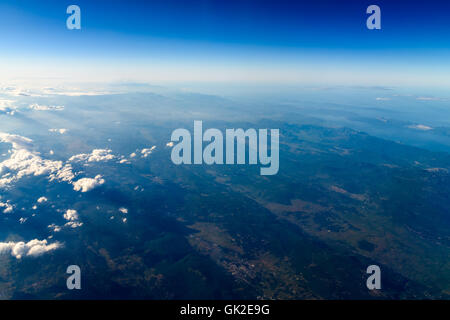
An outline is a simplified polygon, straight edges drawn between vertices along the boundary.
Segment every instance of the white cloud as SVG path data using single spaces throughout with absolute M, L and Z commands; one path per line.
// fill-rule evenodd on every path
M 0 202 L 0 209 L 1 207 L 3 209 L 3 213 L 8 214 L 6 213 L 10 213 L 12 212 L 14 207 L 8 202 L 4 203 Z
M 377 97 L 376 100 L 379 101 L 387 101 L 391 100 L 391 98 L 385 97 Z
M 61 231 L 61 227 L 55 224 L 52 224 L 48 226 L 48 228 L 53 229 L 54 232 L 59 232 Z
M 73 221 L 78 220 L 79 217 L 77 212 L 76 210 L 68 209 L 64 215 L 63 214 L 64 219 L 68 220 L 69 221 Z
M 65 164 L 64 166 L 55 173 L 50 176 L 50 181 L 52 181 L 56 179 L 62 181 L 71 183 L 75 176 L 73 172 L 72 166 L 69 164 Z
M 49 200 L 45 197 L 41 197 L 36 201 L 39 203 L 43 203 L 48 201 Z
M 75 191 L 87 192 L 106 182 L 99 174 L 94 178 L 84 178 L 74 182 L 75 175 L 71 164 L 60 161 L 54 161 L 42 158 L 39 153 L 32 151 L 33 147 L 33 141 L 25 137 L 4 133 L 0 133 L 0 142 L 10 143 L 13 149 L 9 151 L 10 157 L 2 162 L 0 162 L 0 188 L 4 188 L 26 176 L 36 176 L 47 175 L 50 182 L 56 180 L 66 182 L 73 184 Z M 82 160 L 90 162 L 96 162 L 109 160 L 115 158 L 108 149 L 96 149 L 90 154 L 84 154 L 71 157 L 68 161 L 73 161 Z
M 142 157 L 144 158 L 148 157 L 156 147 L 157 146 L 153 146 L 150 148 L 145 148 L 141 150 Z
M 69 160 L 69 161 L 73 162 L 80 161 L 95 162 L 106 161 L 111 160 L 115 158 L 115 156 L 111 154 L 112 150 L 106 149 L 95 149 L 89 154 L 81 154 L 72 156 Z
M 31 104 L 30 106 L 29 104 L 29 109 L 31 109 L 37 111 L 59 111 L 64 110 L 64 106 L 52 106 L 35 104 Z
M 26 243 L 24 242 L 0 242 L 0 254 L 9 253 L 17 259 L 21 259 L 23 257 L 27 256 L 32 257 L 36 257 L 48 252 L 58 249 L 63 246 L 59 242 L 51 243 L 53 244 L 48 244 L 47 240 L 41 240 L 35 239 Z
M 83 178 L 73 183 L 75 192 L 76 191 L 87 192 L 105 183 L 105 180 L 101 178 L 103 177 L 100 175 L 98 175 L 94 178 Z
M 33 90 L 22 88 L 15 86 L 10 86 L 6 87 L 0 88 L 0 90 L 11 96 L 22 96 L 33 97 L 31 96 L 37 97 L 42 96 L 42 95 Z
M 0 115 L 3 114 L 9 115 L 13 116 L 18 108 L 12 104 L 16 101 L 10 100 L 0 99 Z
M 96 90 L 87 90 L 79 88 L 71 87 L 63 87 L 59 88 L 43 88 L 39 91 L 46 95 L 54 95 L 77 96 L 96 96 L 101 95 L 110 94 L 113 92 L 102 90 L 104 91 Z
M 0 142 L 8 143 L 12 144 L 13 149 L 27 149 L 32 147 L 32 140 L 28 138 L 17 135 L 10 134 L 6 133 L 1 133 L 0 131 Z
M 62 168 L 62 162 L 56 161 L 45 160 L 34 154 L 24 149 L 19 150 L 13 150 L 10 158 L 4 161 L 0 165 L 0 172 L 6 169 L 17 171 L 17 178 L 19 179 L 27 175 L 33 175 L 37 176 L 47 174 L 49 175 L 57 171 Z
M 68 220 L 70 222 L 68 222 L 64 225 L 73 228 L 81 227 L 84 224 L 80 222 L 79 223 L 79 218 L 78 214 L 76 210 L 68 209 L 64 215 L 63 214 L 64 219 Z
M 68 222 L 64 225 L 72 228 L 74 228 L 80 227 L 84 224 L 83 223 L 75 221 L 71 221 L 69 222 Z
M 64 166 L 61 161 L 54 161 L 43 159 L 38 155 L 29 151 L 24 149 L 16 150 L 13 149 L 10 158 L 0 163 L 0 176 L 3 172 L 12 171 L 16 172 L 14 176 L 8 175 L 8 172 L 0 178 L 0 187 L 4 187 L 9 184 L 18 180 L 19 180 L 25 176 L 33 176 L 48 175 L 51 182 L 55 179 L 66 181 L 70 181 L 75 177 L 70 166 Z
M 408 126 L 409 128 L 425 131 L 431 130 L 434 128 L 425 125 L 419 124 L 415 125 Z
M 51 128 L 53 129 L 49 129 L 49 132 L 52 132 L 61 134 L 61 135 L 66 133 L 68 130 L 64 128 L 59 129 L 55 129 Z
M 0 162 L 0 188 L 8 187 L 7 186 L 26 176 L 33 176 L 48 175 L 50 181 L 56 180 L 71 182 L 75 176 L 70 165 L 64 165 L 62 161 L 55 161 L 44 159 L 36 152 L 30 151 L 33 147 L 33 141 L 25 137 L 4 133 L 0 133 L 0 142 L 12 144 L 12 150 L 9 151 L 10 157 L 2 162 Z

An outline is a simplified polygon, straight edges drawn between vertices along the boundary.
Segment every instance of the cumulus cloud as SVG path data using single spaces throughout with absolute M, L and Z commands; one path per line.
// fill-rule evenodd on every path
M 17 135 L 5 133 L 0 133 L 0 141 L 5 143 L 9 143 L 12 145 L 13 149 L 27 149 L 32 147 L 32 140 L 28 138 Z
M 55 232 L 59 232 L 61 231 L 61 227 L 55 224 L 52 224 L 47 227 L 51 229 Z
M 141 150 L 142 157 L 145 158 L 149 156 L 153 151 L 156 147 L 157 146 L 153 146 L 150 148 L 145 148 Z
M 69 164 L 65 164 L 64 166 L 50 176 L 50 181 L 57 180 L 58 180 L 71 183 L 72 181 L 75 177 L 72 166 Z
M 80 222 L 79 223 L 79 218 L 78 214 L 76 210 L 68 209 L 64 215 L 63 214 L 64 219 L 68 220 L 68 222 L 64 225 L 73 228 L 81 227 L 84 224 Z
M 48 243 L 47 240 L 41 240 L 35 239 L 26 243 L 24 242 L 0 242 L 0 254 L 9 253 L 17 259 L 28 256 L 29 257 L 36 257 L 57 249 L 63 246 L 59 242 L 55 242 L 51 244 Z
M 73 183 L 74 189 L 76 191 L 87 192 L 105 183 L 105 181 L 102 177 L 101 175 L 98 175 L 94 178 L 83 178 Z
M 45 197 L 41 197 L 36 201 L 39 203 L 43 203 L 48 201 L 49 200 Z
M 64 215 L 63 214 L 64 219 L 71 221 L 79 220 L 78 219 L 79 217 L 77 212 L 76 210 L 68 209 Z
M 72 165 L 61 161 L 55 161 L 42 158 L 39 153 L 32 151 L 33 147 L 33 141 L 25 137 L 4 133 L 0 133 L 0 142 L 9 143 L 13 146 L 9 152 L 10 157 L 2 162 L 0 162 L 0 188 L 5 188 L 26 176 L 36 176 L 47 175 L 50 182 L 55 180 L 69 183 L 73 185 L 75 191 L 87 192 L 106 182 L 99 174 L 94 178 L 83 178 L 74 182 L 75 176 Z M 81 161 L 96 162 L 109 160 L 115 158 L 108 149 L 96 149 L 90 154 L 84 154 L 71 157 L 68 161 Z
M 9 203 L 9 201 L 5 203 L 0 202 L 0 207 L 3 211 L 3 213 L 8 214 L 6 213 L 10 213 L 12 212 L 14 207 Z
M 112 150 L 106 149 L 95 149 L 89 154 L 81 154 L 72 156 L 69 160 L 69 161 L 73 162 L 84 161 L 91 162 L 95 162 L 106 161 L 114 159 L 115 157 L 112 153 L 111 155 Z
M 29 104 L 29 109 L 30 109 L 37 111 L 59 111 L 64 110 L 64 106 L 51 106 L 47 105 L 31 104 L 30 106 Z
M 50 180 L 52 181 L 56 179 L 64 181 L 70 181 L 75 177 L 70 166 L 64 166 L 61 161 L 54 161 L 43 159 L 38 155 L 25 149 L 12 149 L 10 158 L 0 163 L 0 175 L 2 175 L 0 179 L 0 187 L 4 187 L 26 176 L 33 176 L 48 175 Z M 11 171 L 16 173 L 13 176 Z
M 0 115 L 3 114 L 9 115 L 13 116 L 16 112 L 17 108 L 18 109 L 14 104 L 15 101 L 11 100 L 0 99 Z
M 83 223 L 75 221 L 72 221 L 68 222 L 64 225 L 72 228 L 77 228 L 82 226 L 83 224 Z
M 33 141 L 25 137 L 4 133 L 0 133 L 0 142 L 12 144 L 12 150 L 9 151 L 10 157 L 2 162 L 0 162 L 0 188 L 4 188 L 26 176 L 35 176 L 48 175 L 50 181 L 57 180 L 71 182 L 75 177 L 70 164 L 65 164 L 61 161 L 55 161 L 44 159 L 41 157 L 39 153 L 32 151 L 33 147 Z
M 0 163 L 0 173 L 7 169 L 13 171 L 17 171 L 17 178 L 19 179 L 27 175 L 33 175 L 37 176 L 47 174 L 51 174 L 56 172 L 62 168 L 62 162 L 56 161 L 45 160 L 41 158 L 37 155 L 32 153 L 24 149 L 19 150 L 13 150 L 10 158 Z
M 53 129 L 49 129 L 49 132 L 57 133 L 61 134 L 61 135 L 66 133 L 67 131 L 68 130 L 64 128 L 58 129 L 57 129 L 51 128 Z

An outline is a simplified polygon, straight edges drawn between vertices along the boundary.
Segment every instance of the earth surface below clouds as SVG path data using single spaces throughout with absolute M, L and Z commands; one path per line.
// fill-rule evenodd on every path
M 267 117 L 270 104 L 253 105 L 215 96 L 189 93 L 132 93 L 88 95 L 78 94 L 13 95 L 5 91 L 0 98 L 0 299 L 39 299 L 114 298 L 137 299 L 256 298 L 261 299 L 448 298 L 450 290 L 450 197 L 450 164 L 448 127 L 424 130 L 412 121 L 393 117 L 383 121 L 371 111 L 341 110 L 343 117 L 330 120 L 329 115 L 339 111 L 331 105 L 326 120 L 317 106 L 296 108 L 280 105 L 273 116 Z M 280 128 L 280 172 L 273 176 L 260 176 L 258 166 L 175 166 L 170 159 L 170 135 L 177 127 L 192 130 L 193 120 L 203 120 L 204 128 Z M 383 290 L 374 292 L 366 288 L 366 268 L 372 264 L 381 265 Z M 78 264 L 82 271 L 82 290 L 69 291 L 66 287 L 66 267 Z M 365 126 L 370 133 L 359 131 Z

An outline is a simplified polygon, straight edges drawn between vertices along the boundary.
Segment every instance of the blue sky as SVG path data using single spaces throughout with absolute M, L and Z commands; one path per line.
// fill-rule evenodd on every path
M 215 1 L 210 0 L 118 1 L 42 1 L 0 0 L 0 66 L 3 70 L 1 79 L 50 77 L 74 79 L 82 81 L 94 80 L 105 81 L 129 80 L 138 81 L 270 82 L 283 83 L 397 85 L 450 86 L 450 1 L 368 1 L 334 0 L 297 1 L 241 0 Z M 368 30 L 365 23 L 367 16 L 365 10 L 370 3 L 380 5 L 382 15 L 382 30 Z M 66 7 L 75 3 L 81 7 L 82 30 L 70 31 L 66 29 Z

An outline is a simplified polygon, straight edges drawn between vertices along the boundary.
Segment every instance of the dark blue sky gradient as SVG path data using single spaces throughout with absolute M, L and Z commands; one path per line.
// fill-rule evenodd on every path
M 1 26 L 10 30 L 19 24 L 23 26 L 39 24 L 63 29 L 65 25 L 61 22 L 65 17 L 65 9 L 70 4 L 78 4 L 82 9 L 84 30 L 115 32 L 128 35 L 141 35 L 161 38 L 191 40 L 219 43 L 249 44 L 271 46 L 310 48 L 343 48 L 356 49 L 379 48 L 450 48 L 450 1 L 436 1 L 392 0 L 388 1 L 342 0 L 287 1 L 283 0 L 198 0 L 104 1 L 44 1 L 2 0 L 0 8 Z M 382 10 L 382 30 L 373 32 L 365 28 L 366 15 L 365 10 L 369 4 L 378 4 Z M 7 7 L 16 11 L 16 15 L 4 16 Z
M 162 0 L 143 1 L 101 0 L 46 1 L 0 0 L 0 56 L 3 60 L 20 58 L 39 59 L 39 64 L 44 64 L 46 59 L 56 60 L 61 58 L 92 60 L 99 59 L 103 62 L 109 59 L 122 62 L 142 60 L 152 57 L 152 61 L 168 59 L 189 63 L 206 61 L 234 63 L 238 60 L 243 64 L 251 63 L 254 55 L 264 56 L 261 65 L 276 60 L 280 63 L 294 63 L 303 54 L 321 64 L 329 63 L 345 69 L 354 62 L 366 66 L 370 63 L 374 71 L 379 69 L 381 63 L 388 70 L 410 65 L 416 67 L 419 73 L 427 70 L 429 78 L 434 72 L 428 68 L 450 69 L 450 1 L 444 0 L 369 0 L 314 0 L 309 1 L 263 0 Z M 70 31 L 66 29 L 66 7 L 71 4 L 80 5 L 82 14 L 82 31 Z M 371 3 L 381 6 L 382 30 L 367 30 L 366 25 L 366 9 Z

